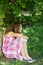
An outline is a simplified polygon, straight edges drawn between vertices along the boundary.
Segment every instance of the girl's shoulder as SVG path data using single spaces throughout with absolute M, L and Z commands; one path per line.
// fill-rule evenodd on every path
M 18 33 L 10 32 L 4 35 L 8 37 L 14 37 L 12 36 L 17 37 L 22 37 L 24 35 L 22 33 Z
M 5 36 L 10 37 L 14 36 L 14 32 L 10 32 L 6 34 L 5 35 Z

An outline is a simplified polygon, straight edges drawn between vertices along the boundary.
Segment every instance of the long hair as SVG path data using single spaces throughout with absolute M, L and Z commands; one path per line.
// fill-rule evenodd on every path
M 20 26 L 20 24 L 23 25 L 19 22 L 12 22 L 6 29 L 5 34 L 12 31 L 12 32 L 17 33 L 21 33 L 19 32 Z

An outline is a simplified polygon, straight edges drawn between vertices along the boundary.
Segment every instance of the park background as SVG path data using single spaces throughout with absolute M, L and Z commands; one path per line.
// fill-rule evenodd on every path
M 43 65 L 43 0 L 0 0 L 0 65 Z M 9 24 L 13 21 L 15 22 L 19 22 L 23 23 L 23 31 L 22 29 L 23 34 L 27 35 L 29 38 L 27 44 L 28 52 L 30 56 L 37 59 L 37 61 L 33 63 L 29 64 L 31 63 L 26 62 L 22 62 L 18 60 L 10 59 L 5 58 L 2 54 L 1 50 L 2 42 L 2 38 L 4 34 L 6 27 L 10 25 Z

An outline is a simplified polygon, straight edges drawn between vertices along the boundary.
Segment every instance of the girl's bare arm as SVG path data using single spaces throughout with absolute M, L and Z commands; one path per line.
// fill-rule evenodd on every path
M 19 33 L 14 33 L 14 36 L 17 37 L 22 37 L 24 35 Z
M 30 38 L 22 34 L 18 33 L 14 33 L 14 36 L 17 37 L 23 37 L 27 39 L 28 39 Z

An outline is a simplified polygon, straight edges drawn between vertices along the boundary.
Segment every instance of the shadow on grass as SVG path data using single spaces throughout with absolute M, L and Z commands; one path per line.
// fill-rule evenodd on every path
M 17 60 L 13 59 L 8 59 L 4 57 L 0 59 L 0 65 L 43 65 L 43 58 L 39 59 L 37 59 L 34 63 L 30 63 Z

